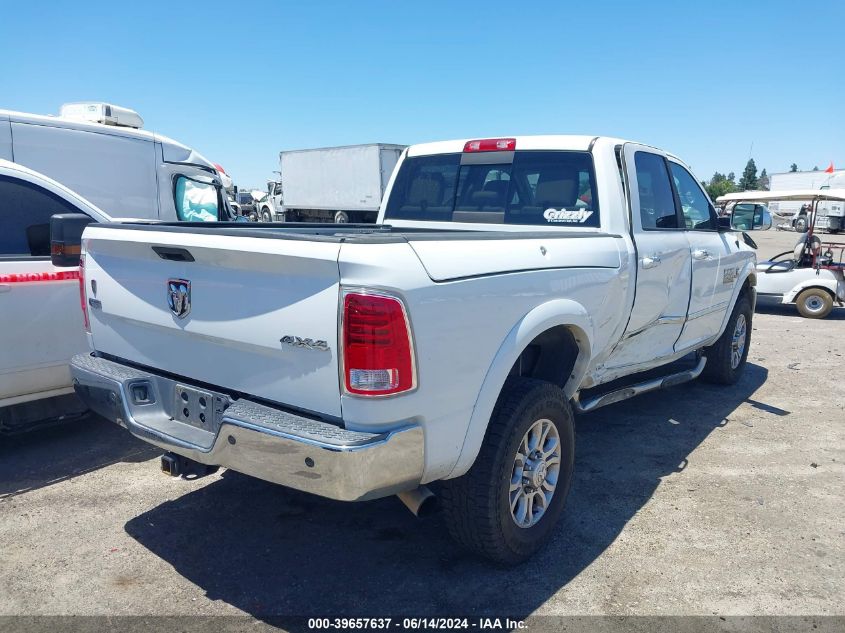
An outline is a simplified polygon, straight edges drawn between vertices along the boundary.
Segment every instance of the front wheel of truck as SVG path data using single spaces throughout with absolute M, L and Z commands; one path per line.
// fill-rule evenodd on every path
M 718 340 L 711 346 L 703 349 L 703 353 L 707 360 L 701 376 L 704 381 L 718 384 L 731 385 L 737 382 L 744 368 L 747 359 L 751 338 L 752 313 L 751 304 L 747 296 L 743 293 L 738 299 L 724 331 Z
M 462 546 L 498 564 L 514 565 L 525 561 L 548 540 L 563 510 L 571 481 L 574 458 L 574 429 L 572 412 L 563 390 L 548 382 L 526 378 L 508 380 L 495 408 L 478 456 L 469 471 L 460 477 L 442 482 L 441 501 L 450 533 Z

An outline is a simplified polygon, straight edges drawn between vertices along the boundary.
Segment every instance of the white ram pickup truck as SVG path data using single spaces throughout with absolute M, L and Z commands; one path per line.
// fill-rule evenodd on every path
M 698 378 L 729 385 L 740 377 L 748 353 L 755 296 L 755 256 L 750 238 L 721 225 L 708 198 L 684 163 L 660 149 L 612 138 L 571 136 L 525 137 L 428 143 L 407 148 L 393 174 L 376 225 L 192 224 L 97 224 L 84 229 L 81 272 L 91 352 L 72 359 L 75 389 L 91 408 L 166 451 L 162 467 L 173 475 L 220 466 L 337 500 L 362 500 L 397 494 L 413 509 L 421 507 L 434 481 L 453 537 L 479 554 L 508 565 L 527 559 L 548 538 L 563 510 L 572 475 L 574 456 L 573 410 L 584 412 L 647 391 Z

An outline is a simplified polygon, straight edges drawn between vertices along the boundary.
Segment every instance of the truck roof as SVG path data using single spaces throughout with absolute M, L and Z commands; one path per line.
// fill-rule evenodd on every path
M 503 135 L 499 137 L 494 136 L 485 138 L 512 138 L 516 140 L 516 149 L 521 150 L 563 150 L 586 151 L 600 139 L 622 144 L 627 141 L 610 137 L 579 135 Z M 477 138 L 462 139 L 424 143 L 410 146 L 408 150 L 408 156 L 416 156 L 449 153 L 461 153 L 466 143 Z
M 599 142 L 613 146 L 628 143 L 635 143 L 661 152 L 674 161 L 688 168 L 691 167 L 676 155 L 658 147 L 642 142 L 608 136 L 570 135 L 504 135 L 499 137 L 493 136 L 484 138 L 491 139 L 516 139 L 516 150 L 554 150 L 589 151 L 595 144 Z M 441 154 L 462 153 L 467 142 L 482 139 L 478 138 L 462 139 L 416 144 L 409 147 L 407 153 L 408 157 Z

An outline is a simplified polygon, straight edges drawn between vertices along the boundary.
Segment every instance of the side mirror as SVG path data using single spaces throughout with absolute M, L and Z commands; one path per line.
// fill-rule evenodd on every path
M 57 214 L 50 217 L 51 260 L 53 265 L 59 267 L 71 267 L 79 265 L 82 239 L 82 234 L 86 226 L 94 221 L 91 217 L 83 214 Z
M 769 230 L 773 223 L 771 213 L 763 207 L 757 206 L 736 205 L 730 219 L 730 225 L 733 230 L 738 231 Z

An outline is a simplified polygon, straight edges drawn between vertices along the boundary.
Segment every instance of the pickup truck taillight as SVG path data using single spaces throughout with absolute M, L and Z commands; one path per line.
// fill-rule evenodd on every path
M 79 281 L 80 303 L 83 315 L 84 329 L 87 333 L 91 332 L 86 294 L 85 265 L 85 253 L 83 249 L 80 255 L 79 266 Z
M 343 295 L 342 336 L 343 369 L 345 388 L 348 393 L 367 396 L 382 396 L 396 394 L 414 389 L 416 385 L 416 373 L 410 327 L 403 302 L 395 297 L 365 292 L 350 292 Z

